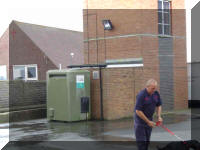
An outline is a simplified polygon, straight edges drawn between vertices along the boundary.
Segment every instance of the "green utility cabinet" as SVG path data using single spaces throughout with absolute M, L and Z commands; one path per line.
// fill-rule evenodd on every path
M 69 121 L 69 122 L 74 121 L 86 120 L 91 118 L 90 93 L 90 72 L 86 70 L 80 69 L 68 69 L 64 70 L 51 70 L 47 72 L 47 118 L 48 120 Z

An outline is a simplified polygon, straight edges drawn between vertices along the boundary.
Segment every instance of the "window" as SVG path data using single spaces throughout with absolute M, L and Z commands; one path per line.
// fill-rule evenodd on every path
M 170 2 L 167 0 L 158 0 L 158 33 L 164 35 L 170 35 L 171 33 L 170 13 Z
M 38 80 L 37 71 L 37 65 L 14 65 L 13 68 L 13 79 L 16 80 Z
M 3 80 L 7 80 L 7 74 L 6 65 L 0 65 L 0 81 Z

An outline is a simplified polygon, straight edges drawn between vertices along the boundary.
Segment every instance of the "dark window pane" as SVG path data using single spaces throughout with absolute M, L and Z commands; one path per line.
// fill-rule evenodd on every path
M 158 11 L 162 11 L 162 2 L 160 1 L 158 1 Z
M 170 8 L 170 4 L 169 6 L 170 3 L 168 2 L 164 2 L 164 12 L 169 12 Z
M 162 23 L 162 13 L 160 12 L 158 12 L 158 23 Z
M 158 32 L 159 34 L 163 34 L 162 29 L 162 25 L 160 23 L 158 26 Z
M 36 78 L 36 68 L 34 67 L 28 67 L 28 78 Z
M 164 25 L 164 34 L 166 35 L 170 35 L 170 26 L 168 25 Z
M 169 13 L 164 13 L 164 23 L 166 24 L 170 24 L 170 20 Z

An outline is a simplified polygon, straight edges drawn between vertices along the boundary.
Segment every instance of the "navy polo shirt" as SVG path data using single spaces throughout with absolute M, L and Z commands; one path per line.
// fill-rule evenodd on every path
M 152 95 L 149 95 L 146 89 L 146 87 L 144 90 L 140 91 L 136 98 L 136 103 L 134 113 L 135 111 L 135 117 L 134 115 L 135 120 L 135 124 L 138 125 L 148 126 L 146 122 L 139 117 L 136 113 L 136 110 L 139 110 L 143 112 L 148 119 L 152 121 L 153 119 L 153 115 L 155 111 L 155 108 L 161 105 L 162 103 L 161 98 L 160 100 L 160 96 L 158 92 L 159 91 L 155 91 Z

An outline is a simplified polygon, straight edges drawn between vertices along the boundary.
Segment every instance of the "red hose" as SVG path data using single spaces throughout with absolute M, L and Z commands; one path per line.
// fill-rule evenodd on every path
M 170 130 L 163 125 L 161 121 L 157 121 L 156 124 L 156 126 L 160 126 L 164 129 L 169 133 L 174 136 L 180 140 L 181 139 L 184 143 L 185 144 L 187 143 L 181 138 L 176 135 Z

